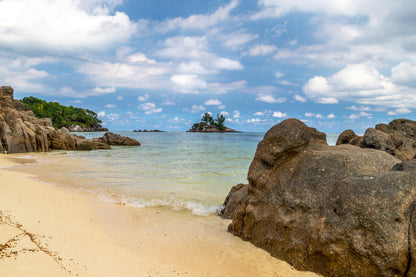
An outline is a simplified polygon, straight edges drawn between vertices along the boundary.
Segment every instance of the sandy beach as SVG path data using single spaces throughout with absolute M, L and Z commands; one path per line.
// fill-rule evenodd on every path
M 288 263 L 273 258 L 266 252 L 226 232 L 229 221 L 215 216 L 194 216 L 189 213 L 181 213 L 161 208 L 133 208 L 105 202 L 86 193 L 66 187 L 37 181 L 40 177 L 10 170 L 10 167 L 25 163 L 37 162 L 22 155 L 0 155 L 0 276 L 274 276 L 318 276 L 312 273 L 295 271 Z

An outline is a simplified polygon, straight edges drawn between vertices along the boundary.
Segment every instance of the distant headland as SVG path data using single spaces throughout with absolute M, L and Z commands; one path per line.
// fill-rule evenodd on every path
M 133 132 L 165 132 L 157 129 L 153 130 L 149 130 L 145 129 L 143 130 L 137 129 L 139 130 L 133 130 Z
M 225 120 L 226 120 L 224 116 L 222 115 L 217 114 L 217 118 L 215 120 L 209 113 L 205 113 L 201 119 L 201 122 L 197 123 L 194 124 L 191 129 L 186 132 L 192 132 L 213 133 L 238 133 L 240 132 L 230 128 L 229 128 L 224 125 Z

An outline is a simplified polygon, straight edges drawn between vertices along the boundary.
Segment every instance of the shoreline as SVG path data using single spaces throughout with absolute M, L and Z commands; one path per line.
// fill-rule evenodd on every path
M 230 221 L 214 216 L 205 217 L 158 208 L 134 208 L 106 202 L 82 191 L 73 190 L 69 187 L 54 185 L 34 180 L 34 175 L 8 170 L 7 166 L 16 166 L 20 163 L 28 163 L 36 161 L 20 155 L 0 155 L 0 275 L 11 276 L 277 276 L 319 276 L 313 273 L 296 271 L 288 264 L 272 257 L 266 252 L 232 235 L 226 231 Z

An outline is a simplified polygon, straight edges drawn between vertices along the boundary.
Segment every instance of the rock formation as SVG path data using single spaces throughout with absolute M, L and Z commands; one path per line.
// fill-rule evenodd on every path
M 4 86 L 0 88 L 0 153 L 45 152 L 51 150 L 82 150 L 105 149 L 110 149 L 110 144 L 123 145 L 141 145 L 138 141 L 128 138 L 119 136 L 116 144 L 106 138 L 117 136 L 111 133 L 107 133 L 103 136 L 103 140 L 90 141 L 81 136 L 71 135 L 66 128 L 57 129 L 53 128 L 51 120 L 47 118 L 42 119 L 38 119 L 31 110 L 18 100 L 14 100 L 13 95 L 13 88 Z
M 106 132 L 102 137 L 96 140 L 93 140 L 94 142 L 103 143 L 110 145 L 115 145 L 134 146 L 140 146 L 140 142 L 139 142 L 136 140 L 128 137 L 120 136 L 120 135 L 109 132 Z
M 402 162 L 395 156 L 383 151 L 350 145 L 328 146 L 325 135 L 295 119 L 288 119 L 270 129 L 259 144 L 248 174 L 248 185 L 240 185 L 232 189 L 224 204 L 223 216 L 233 218 L 229 228 L 230 232 L 266 250 L 275 256 L 290 263 L 298 269 L 312 271 L 328 276 L 416 276 L 416 160 Z M 403 125 L 397 123 L 388 126 L 396 132 L 413 130 L 408 121 L 401 121 Z M 397 140 L 392 140 L 396 150 L 409 145 L 412 134 L 407 134 L 398 148 Z M 350 133 L 346 142 L 357 138 Z
M 368 128 L 362 137 L 358 136 L 351 130 L 344 131 L 339 137 L 337 141 L 337 145 L 346 144 L 350 144 L 362 147 L 363 148 L 372 148 L 384 151 L 395 156 L 396 157 L 401 160 L 410 160 L 416 158 L 416 121 L 405 119 L 396 119 L 387 124 L 378 124 L 375 128 Z
M 192 128 L 186 132 L 194 132 L 211 133 L 237 133 L 239 132 L 235 130 L 230 128 L 226 127 L 222 130 L 221 130 L 217 127 L 213 125 L 206 125 L 208 126 L 204 126 L 202 129 L 196 128 Z

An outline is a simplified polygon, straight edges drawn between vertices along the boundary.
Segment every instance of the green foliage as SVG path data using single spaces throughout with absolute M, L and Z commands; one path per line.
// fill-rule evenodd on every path
M 222 115 L 217 114 L 217 118 L 215 119 L 215 123 L 214 123 L 217 128 L 222 131 L 223 130 L 227 127 L 224 126 L 225 119 L 226 118 Z
M 47 102 L 44 100 L 31 96 L 29 97 L 24 97 L 21 101 L 29 107 L 34 113 L 38 118 L 51 118 L 53 126 L 56 128 L 66 127 L 67 128 L 73 125 L 79 125 L 85 127 L 101 127 L 102 121 L 98 119 L 96 113 L 87 109 L 77 108 L 70 106 L 69 107 L 61 105 L 56 102 Z
M 209 125 L 214 125 L 214 120 L 210 114 L 209 113 L 205 113 L 201 120 L 201 122 L 206 124 Z
M 201 130 L 206 126 L 216 126 L 219 130 L 223 131 L 226 127 L 224 125 L 225 120 L 226 120 L 224 116 L 222 115 L 217 114 L 217 118 L 214 120 L 212 116 L 208 113 L 205 113 L 202 118 L 200 123 L 195 123 L 192 128 L 192 129 L 197 130 L 195 129 Z

